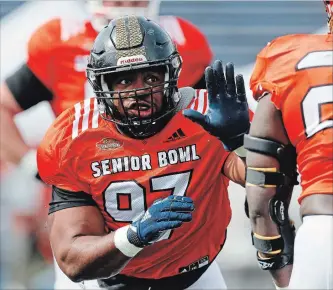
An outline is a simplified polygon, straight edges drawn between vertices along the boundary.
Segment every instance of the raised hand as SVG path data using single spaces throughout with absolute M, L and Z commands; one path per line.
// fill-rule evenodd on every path
M 216 60 L 213 65 L 206 68 L 205 73 L 205 77 L 208 94 L 209 107 L 206 116 L 192 109 L 187 109 L 183 111 L 184 116 L 197 123 L 212 135 L 220 139 L 222 142 L 226 150 L 232 151 L 243 145 L 243 137 L 248 131 L 250 126 L 248 106 L 246 96 L 243 76 L 241 75 L 234 76 L 234 65 L 231 63 L 227 63 L 226 68 L 226 76 L 224 75 L 222 62 L 220 60 Z

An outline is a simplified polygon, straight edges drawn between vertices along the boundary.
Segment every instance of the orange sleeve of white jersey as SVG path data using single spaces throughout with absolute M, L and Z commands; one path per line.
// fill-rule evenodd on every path
M 87 185 L 80 182 L 75 176 L 73 168 L 75 164 L 75 157 L 70 155 L 72 154 L 70 149 L 73 141 L 72 135 L 75 109 L 71 108 L 62 113 L 54 122 L 48 130 L 37 150 L 37 162 L 39 175 L 45 183 L 70 191 L 83 191 L 89 193 L 89 189 Z
M 173 16 L 160 16 L 160 25 L 169 33 L 175 43 L 183 61 L 182 69 L 179 80 L 179 87 L 192 86 L 198 82 L 202 76 L 206 67 L 212 62 L 213 53 L 207 40 L 203 33 L 194 25 L 185 19 Z
M 54 19 L 44 24 L 34 32 L 29 41 L 28 46 L 28 55 L 27 64 L 30 69 L 36 76 L 47 88 L 52 89 L 53 80 L 52 73 L 52 63 L 53 49 L 60 43 L 61 39 L 61 34 L 60 19 Z

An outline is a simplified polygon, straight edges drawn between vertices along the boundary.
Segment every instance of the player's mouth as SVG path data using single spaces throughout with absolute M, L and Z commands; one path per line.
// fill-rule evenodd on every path
M 149 117 L 151 116 L 153 112 L 152 107 L 149 103 L 143 102 L 133 102 L 128 108 L 128 114 L 131 116 L 135 116 L 144 118 Z

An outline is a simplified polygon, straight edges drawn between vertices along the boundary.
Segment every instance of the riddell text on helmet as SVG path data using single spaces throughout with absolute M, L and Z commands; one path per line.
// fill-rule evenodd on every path
M 117 65 L 131 64 L 136 63 L 147 61 L 146 57 L 143 55 L 134 55 L 136 56 L 123 57 L 119 58 L 117 62 Z

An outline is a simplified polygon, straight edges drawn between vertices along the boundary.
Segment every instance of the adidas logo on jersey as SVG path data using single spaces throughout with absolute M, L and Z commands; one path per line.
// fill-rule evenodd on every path
M 175 132 L 165 141 L 163 142 L 169 142 L 178 140 L 183 138 L 186 137 L 186 136 L 180 127 L 176 132 Z
M 198 269 L 205 266 L 209 264 L 209 257 L 207 256 L 205 256 L 192 263 L 191 264 L 184 267 L 180 267 L 179 269 L 179 273 L 184 273 Z

